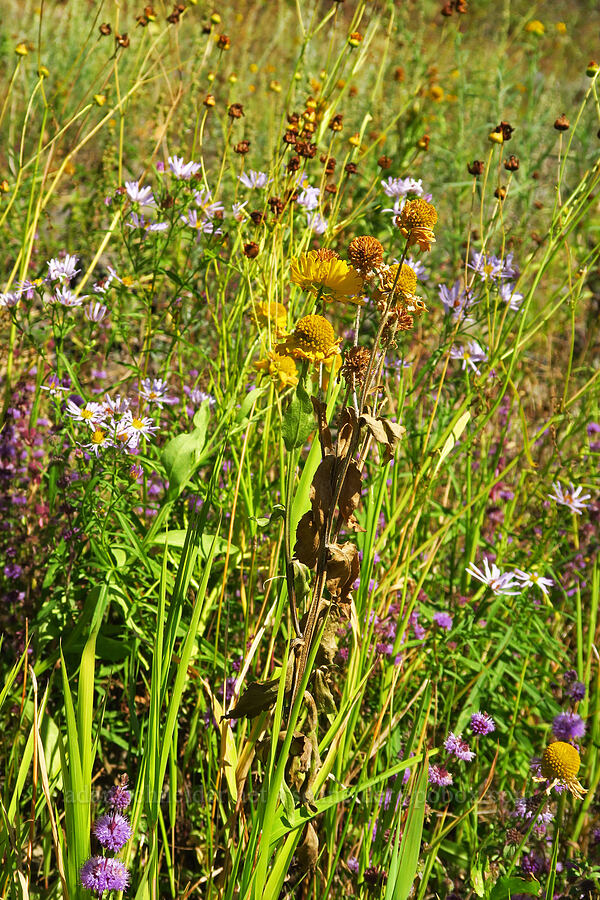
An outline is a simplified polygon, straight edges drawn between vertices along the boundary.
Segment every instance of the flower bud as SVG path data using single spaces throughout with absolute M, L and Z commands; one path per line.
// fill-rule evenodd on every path
M 568 130 L 570 126 L 569 120 L 567 118 L 564 113 L 556 119 L 554 123 L 554 128 L 561 132 Z

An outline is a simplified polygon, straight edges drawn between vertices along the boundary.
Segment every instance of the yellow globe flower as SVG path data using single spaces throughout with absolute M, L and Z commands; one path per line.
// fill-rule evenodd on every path
M 399 295 L 401 299 L 411 297 L 415 294 L 417 283 L 417 278 L 416 273 L 412 267 L 404 262 L 401 269 L 397 263 L 390 266 L 382 273 L 380 283 L 380 291 L 384 294 L 388 295 L 393 292 L 394 296 Z
M 561 741 L 555 741 L 548 745 L 544 751 L 541 763 L 541 775 L 554 784 L 559 783 L 563 785 L 578 799 L 582 799 L 585 792 L 577 777 L 581 762 L 578 750 L 571 744 Z
M 282 355 L 276 352 L 270 351 L 266 358 L 255 363 L 254 366 L 257 371 L 262 372 L 269 376 L 276 384 L 279 390 L 284 390 L 289 387 L 292 387 L 298 384 L 297 368 L 293 358 L 290 356 Z
M 537 20 L 530 20 L 525 27 L 526 32 L 534 34 L 538 36 L 542 36 L 545 32 L 545 26 L 541 21 Z
M 334 251 L 328 250 L 318 250 L 303 254 L 291 262 L 291 280 L 303 289 L 318 294 L 327 301 L 344 300 L 352 300 L 356 302 L 363 302 L 357 297 L 362 289 L 363 281 L 359 273 L 346 262 L 340 259 Z
M 335 340 L 335 334 L 332 326 L 325 318 L 319 315 L 308 315 L 299 320 L 292 334 L 287 337 L 285 341 L 276 347 L 277 353 L 299 359 L 303 359 L 316 364 L 326 363 L 340 357 L 339 340 Z

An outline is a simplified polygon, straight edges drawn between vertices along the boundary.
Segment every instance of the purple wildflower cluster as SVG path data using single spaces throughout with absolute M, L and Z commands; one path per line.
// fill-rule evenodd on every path
M 475 751 L 471 749 L 469 743 L 463 738 L 462 733 L 456 734 L 450 731 L 444 742 L 444 748 L 449 758 L 470 762 L 475 758 Z M 486 712 L 479 711 L 472 714 L 470 721 L 470 728 L 475 736 L 484 736 L 493 732 L 496 726 L 493 718 Z M 429 767 L 428 779 L 430 784 L 442 787 L 453 785 L 453 777 L 446 765 L 434 764 Z
M 120 784 L 110 789 L 107 798 L 109 811 L 96 820 L 93 830 L 94 834 L 103 849 L 112 853 L 118 853 L 132 837 L 132 831 L 129 821 L 123 813 L 131 803 L 131 794 L 127 786 L 127 776 L 122 776 Z M 79 872 L 82 886 L 100 897 L 105 893 L 113 891 L 125 891 L 129 882 L 129 872 L 122 861 L 113 856 L 97 855 L 86 861 Z

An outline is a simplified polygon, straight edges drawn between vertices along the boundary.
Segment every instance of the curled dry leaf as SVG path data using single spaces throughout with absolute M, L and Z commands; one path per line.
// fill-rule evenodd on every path
M 357 426 L 357 419 L 355 411 L 352 407 L 347 407 L 340 413 L 340 421 L 337 440 L 337 456 L 341 459 L 345 458 L 350 448 L 354 432 Z
M 296 542 L 294 548 L 294 557 L 312 570 L 316 566 L 325 524 L 333 498 L 333 478 L 336 459 L 332 454 L 324 457 L 316 470 L 311 486 L 310 493 L 311 509 L 301 517 L 296 530 Z
M 301 872 L 313 871 L 317 864 L 319 848 L 319 843 L 317 834 L 311 822 L 307 822 L 304 838 L 297 850 L 296 854 L 298 865 Z
M 340 494 L 338 503 L 340 514 L 346 526 L 355 531 L 359 530 L 358 522 L 354 516 L 354 512 L 358 506 L 360 498 L 362 479 L 361 472 L 354 461 L 349 463 Z
M 245 717 L 253 718 L 274 706 L 277 700 L 280 678 L 276 677 L 264 683 L 254 682 L 249 683 L 235 706 L 222 717 L 238 719 Z M 285 694 L 291 692 L 294 666 L 293 656 L 290 656 L 286 671 L 286 677 Z
M 334 544 L 330 546 L 327 567 L 326 586 L 334 600 L 339 604 L 344 604 L 350 602 L 350 594 L 353 584 L 360 572 L 360 562 L 356 546 L 347 541 L 343 544 Z
M 363 414 L 359 421 L 360 425 L 366 427 L 377 442 L 385 446 L 383 461 L 387 462 L 393 458 L 395 453 L 396 448 L 400 440 L 405 433 L 406 429 L 402 426 L 387 419 L 382 417 L 373 417 L 367 414 Z
M 327 421 L 327 404 L 321 401 L 314 396 L 311 398 L 317 421 L 319 437 L 323 457 L 334 453 L 331 434 Z

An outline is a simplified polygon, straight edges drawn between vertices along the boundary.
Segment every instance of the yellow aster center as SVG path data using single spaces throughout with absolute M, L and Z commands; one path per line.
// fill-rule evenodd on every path
M 91 419 L 93 416 L 93 412 L 88 409 L 82 409 L 81 411 L 81 415 L 82 419 Z
M 141 430 L 144 426 L 144 424 L 142 420 L 138 418 L 133 418 L 131 422 L 131 426 L 136 429 Z
M 103 443 L 105 439 L 105 432 L 100 429 L 98 429 L 93 432 L 92 439 L 91 439 L 93 444 L 99 445 Z
M 580 757 L 579 753 L 575 747 L 568 743 L 560 741 L 557 741 L 550 744 L 545 750 L 542 757 L 541 768 L 542 774 L 549 779 L 557 779 L 563 781 L 567 784 L 576 780 L 576 777 L 580 767 Z
M 403 263 L 401 270 L 398 264 L 391 265 L 383 275 L 381 281 L 381 289 L 383 293 L 389 293 L 393 290 L 395 294 L 399 294 L 407 296 L 412 296 L 415 292 L 417 285 L 417 277 L 414 269 L 405 263 Z

